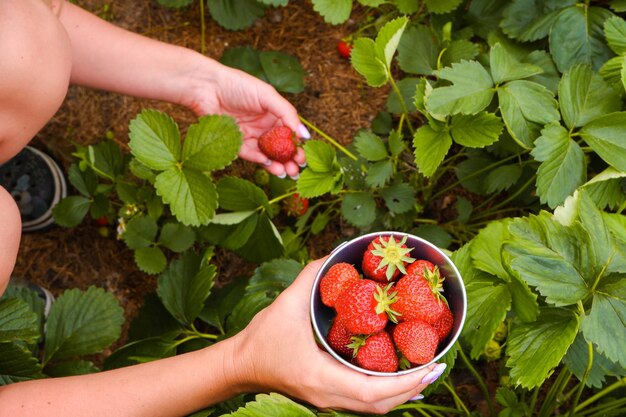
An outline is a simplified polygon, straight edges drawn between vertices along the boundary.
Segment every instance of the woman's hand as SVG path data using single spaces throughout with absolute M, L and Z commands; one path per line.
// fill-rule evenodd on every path
M 323 263 L 323 259 L 312 262 L 306 266 L 292 285 L 287 289 L 268 307 L 257 314 L 247 328 L 235 337 L 234 359 L 233 363 L 238 369 L 238 377 L 249 391 L 278 391 L 301 399 L 321 408 L 334 408 L 373 413 L 384 413 L 418 395 L 444 369 L 442 364 L 423 382 L 424 378 L 435 369 L 435 365 L 406 375 L 395 377 L 379 377 L 366 375 L 353 370 L 340 363 L 317 345 L 314 339 L 309 314 L 309 299 L 315 275 Z
M 200 65 L 197 70 L 198 74 L 195 78 L 199 80 L 206 79 L 204 83 L 200 82 L 192 89 L 191 100 L 184 104 L 193 110 L 197 115 L 212 114 L 226 114 L 234 117 L 243 133 L 243 143 L 239 155 L 243 159 L 263 165 L 271 173 L 280 177 L 288 175 L 295 179 L 298 175 L 300 166 L 305 166 L 305 156 L 302 148 L 298 147 L 297 152 L 292 161 L 284 163 L 272 161 L 259 150 L 257 140 L 259 136 L 273 127 L 283 125 L 289 127 L 295 132 L 298 139 L 308 139 L 310 135 L 305 126 L 301 124 L 296 109 L 270 85 L 242 71 L 224 66 L 214 61 L 207 59 L 204 65 Z

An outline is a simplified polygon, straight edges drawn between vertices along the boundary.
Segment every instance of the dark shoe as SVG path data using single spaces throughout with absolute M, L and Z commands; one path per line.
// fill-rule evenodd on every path
M 35 148 L 27 146 L 20 153 L 0 167 L 0 183 L 14 198 L 19 208 L 22 221 L 22 230 L 26 232 L 40 231 L 49 228 L 54 222 L 52 215 L 52 209 L 59 201 L 67 196 L 67 185 L 61 168 L 51 157 Z

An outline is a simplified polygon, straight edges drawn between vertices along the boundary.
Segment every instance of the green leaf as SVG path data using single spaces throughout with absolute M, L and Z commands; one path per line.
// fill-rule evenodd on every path
M 305 407 L 295 402 L 288 398 L 276 393 L 270 393 L 268 394 L 257 394 L 254 401 L 247 402 L 245 407 L 241 407 L 235 411 L 229 414 L 224 414 L 220 417 L 230 416 L 235 417 L 264 417 L 268 416 L 277 417 L 315 417 L 314 413 Z
M 341 209 L 342 216 L 350 223 L 358 227 L 364 227 L 373 223 L 376 217 L 376 203 L 371 193 L 363 192 L 346 194 L 342 202 Z
M 519 319 L 524 322 L 530 323 L 536 320 L 539 313 L 538 295 L 532 291 L 526 282 L 522 279 L 518 273 L 510 269 L 507 261 L 506 268 L 510 273 L 511 279 L 508 284 L 508 288 L 511 295 L 512 303 L 512 308 Z
M 584 237 L 580 237 L 574 229 L 568 229 L 554 221 L 545 216 L 532 216 L 527 219 L 516 220 L 509 228 L 513 238 L 505 244 L 504 249 L 513 257 L 509 265 L 529 284 L 536 287 L 541 294 L 545 297 L 547 302 L 559 306 L 575 304 L 589 293 L 589 288 L 585 277 L 576 268 L 574 263 L 579 255 L 574 248 L 585 243 Z
M 335 25 L 343 23 L 349 19 L 352 8 L 352 0 L 313 0 L 313 9 L 317 12 L 324 18 L 325 22 Z
M 440 248 L 446 248 L 450 246 L 453 241 L 453 237 L 443 228 L 437 225 L 433 224 L 422 224 L 417 227 L 410 232 L 415 235 L 423 238 Z
M 389 159 L 379 161 L 372 164 L 368 167 L 366 179 L 366 184 L 372 187 L 381 187 L 385 185 L 388 180 L 392 177 L 393 173 L 393 162 Z
M 246 211 L 227 213 L 223 213 L 217 214 L 212 218 L 211 223 L 215 224 L 226 225 L 235 225 L 241 223 L 255 213 L 254 209 L 253 210 Z
M 428 75 L 432 74 L 437 68 L 437 60 L 439 52 L 439 46 L 435 37 L 428 27 L 421 25 L 411 25 L 404 31 L 398 47 L 398 63 L 403 71 L 411 74 Z
M 610 165 L 621 171 L 626 171 L 626 142 L 623 135 L 626 130 L 626 112 L 616 112 L 595 119 L 586 125 L 580 130 L 580 134 L 587 143 L 600 157 Z
M 190 125 L 183 145 L 182 156 L 182 164 L 184 168 L 192 168 L 201 171 L 210 171 L 222 169 L 229 165 L 236 157 L 241 147 L 242 141 L 242 134 L 238 126 L 233 118 L 229 116 L 208 115 L 199 118 L 197 123 Z
M 449 66 L 455 63 L 465 60 L 469 61 L 475 59 L 480 53 L 478 45 L 470 41 L 463 39 L 460 39 L 451 41 L 449 44 L 443 51 L 441 55 L 441 66 Z
M 403 33 L 408 21 L 407 17 L 402 16 L 389 21 L 379 30 L 375 41 L 376 57 L 384 63 L 388 73 L 391 66 L 392 60 L 400 42 Z
M 539 74 L 544 71 L 539 67 L 532 64 L 519 62 L 516 58 L 507 51 L 502 45 L 498 43 L 491 48 L 490 53 L 490 59 L 491 75 L 494 83 L 499 84 L 504 82 L 526 78 Z
M 183 254 L 180 259 L 173 261 L 168 268 L 158 279 L 157 293 L 167 310 L 183 325 L 191 325 L 198 316 L 204 307 L 204 303 L 209 294 L 214 282 L 216 271 L 215 265 L 209 264 L 203 264 L 202 256 L 188 251 Z
M 574 313 L 565 309 L 543 308 L 536 322 L 526 324 L 522 323 L 515 323 L 507 339 L 507 352 L 510 356 L 505 365 L 511 368 L 510 375 L 513 383 L 529 389 L 539 386 L 549 377 L 554 368 L 558 366 L 570 346 L 573 342 L 578 331 L 578 318 Z
M 581 190 L 579 197 L 578 212 L 580 223 L 589 236 L 592 236 L 589 254 L 587 255 L 588 261 L 588 270 L 587 274 L 594 277 L 598 277 L 602 275 L 610 264 L 611 260 L 617 253 L 617 249 L 614 243 L 608 228 L 603 219 L 602 213 L 591 199 L 587 192 Z
M 48 364 L 45 369 L 46 375 L 53 377 L 73 376 L 80 375 L 85 375 L 99 372 L 100 370 L 95 366 L 93 362 L 84 360 L 71 360 L 59 363 Z
M 296 57 L 288 54 L 275 51 L 262 51 L 259 56 L 261 64 L 268 82 L 278 90 L 282 92 L 295 94 L 304 91 L 305 85 L 304 78 L 307 74 Z
M 368 84 L 373 87 L 379 87 L 385 84 L 388 80 L 388 73 L 384 62 L 377 57 L 376 52 L 376 45 L 374 41 L 368 38 L 359 38 L 354 41 L 350 57 L 352 66 L 360 74 L 365 77 Z
M 98 184 L 98 179 L 92 169 L 88 168 L 84 171 L 81 171 L 78 164 L 73 163 L 68 170 L 67 174 L 70 184 L 81 194 L 85 197 L 90 197 L 95 195 Z
M 510 275 L 504 266 L 501 254 L 504 242 L 510 238 L 510 234 L 508 230 L 510 220 L 502 220 L 500 221 L 492 221 L 483 229 L 479 233 L 472 241 L 470 248 L 470 252 L 474 267 L 497 277 L 504 281 L 510 281 Z
M 570 137 L 568 131 L 560 125 L 549 125 L 541 131 L 542 135 L 535 141 L 535 147 L 531 152 L 532 156 L 541 163 L 537 171 L 537 192 L 542 203 L 547 203 L 549 207 L 554 208 L 563 203 L 570 194 L 586 181 L 586 165 L 585 156 L 579 145 Z
M 129 341 L 134 341 L 171 334 L 176 336 L 182 332 L 182 327 L 172 316 L 163 305 L 156 292 L 152 291 L 147 293 L 143 298 L 143 302 L 137 315 L 133 318 L 128 331 L 128 337 Z
M 312 170 L 318 172 L 333 172 L 337 167 L 337 162 L 336 153 L 332 146 L 320 140 L 310 140 L 303 146 L 305 153 L 308 167 Z
M 591 7 L 579 3 L 575 6 L 566 8 L 560 12 L 550 31 L 549 39 L 550 51 L 559 71 L 563 73 L 576 64 L 587 64 L 592 66 L 596 71 L 612 56 L 612 52 L 606 44 L 604 38 L 604 21 L 614 15 L 609 10 L 599 7 Z
M 226 48 L 219 62 L 230 67 L 239 69 L 264 81 L 268 82 L 259 57 L 260 52 L 250 46 L 242 46 L 238 47 Z
M 609 86 L 617 92 L 623 93 L 623 89 L 626 88 L 626 54 L 611 58 L 601 67 L 598 73 L 606 82 Z
M 416 90 L 416 86 L 421 82 L 421 78 L 406 77 L 396 83 L 403 101 L 401 101 L 395 91 L 392 91 L 388 97 L 386 104 L 387 109 L 390 113 L 397 114 L 401 114 L 405 112 L 402 105 L 403 102 L 407 113 L 412 113 L 416 111 L 416 108 L 413 100 Z
M 275 259 L 264 263 L 255 269 L 254 273 L 245 289 L 246 295 L 251 295 L 256 293 L 260 293 L 265 295 L 273 300 L 294 281 L 303 268 L 302 264 L 292 259 Z
M 432 13 L 438 14 L 442 14 L 450 12 L 454 10 L 461 4 L 462 0 L 424 0 L 428 10 Z
M 112 179 L 124 174 L 126 160 L 119 145 L 111 140 L 107 140 L 88 147 L 89 160 L 99 175 Z
M 160 171 L 166 170 L 175 167 L 180 158 L 181 152 L 180 134 L 177 124 L 171 117 L 164 113 L 156 110 L 146 109 L 141 112 L 137 117 L 130 122 L 129 129 L 129 136 L 130 140 L 129 145 L 133 156 L 149 168 Z
M 618 171 L 610 166 L 605 170 L 594 177 L 584 185 L 586 191 L 599 208 L 608 208 L 615 211 L 626 199 L 626 196 L 621 186 L 623 177 L 626 177 L 626 172 Z
M 587 377 L 586 385 L 600 389 L 605 383 L 605 377 L 610 376 L 622 377 L 624 373 L 624 367 L 618 365 L 618 364 L 611 361 L 604 355 L 597 351 L 596 347 L 591 345 L 593 352 L 593 360 L 591 369 Z M 582 381 L 588 365 L 590 344 L 585 340 L 583 334 L 579 332 L 574 342 L 570 347 L 566 355 L 563 359 L 564 364 L 570 369 L 578 379 Z
M 418 3 L 413 0 L 389 0 L 388 3 L 394 4 L 400 13 L 409 15 L 414 13 L 418 11 L 420 6 Z
M 30 379 L 39 378 L 43 377 L 41 365 L 38 360 L 33 354 L 28 347 L 21 343 L 13 342 L 11 343 L 0 343 L 0 386 L 10 383 L 18 382 Z
M 212 0 L 207 2 L 208 10 L 212 17 L 218 24 L 226 29 L 234 31 L 241 30 L 250 27 L 256 20 L 264 15 L 265 10 L 265 6 L 255 0 Z
M 0 301 L 0 343 L 9 342 L 16 340 L 21 340 L 28 343 L 36 343 L 40 336 L 40 331 L 38 323 L 38 318 L 36 313 L 32 311 L 28 303 L 18 298 L 2 298 Z
M 522 167 L 516 163 L 511 165 L 505 165 L 497 167 L 489 172 L 485 179 L 485 191 L 490 194 L 503 191 L 510 188 L 518 182 L 522 173 Z
M 542 68 L 543 72 L 528 78 L 527 80 L 530 81 L 535 82 L 544 86 L 554 94 L 556 94 L 561 77 L 549 53 L 543 50 L 535 50 L 526 56 L 525 61 L 529 62 Z
M 300 173 L 300 177 L 297 183 L 297 190 L 300 195 L 305 198 L 314 198 L 329 193 L 334 193 L 337 186 L 341 181 L 341 173 L 325 172 L 315 172 L 310 169 L 306 169 Z
M 70 196 L 63 199 L 53 207 L 52 214 L 55 221 L 58 225 L 65 227 L 75 227 L 79 225 L 87 214 L 91 206 L 91 201 L 86 197 L 75 195 L 77 196 Z
M 128 247 L 132 249 L 137 249 L 151 246 L 155 241 L 158 231 L 158 226 L 155 220 L 146 216 L 135 216 L 126 224 L 126 228 L 123 235 L 123 238 Z
M 465 147 L 480 148 L 487 146 L 497 141 L 502 131 L 504 126 L 501 119 L 493 113 L 481 112 L 475 115 L 463 115 L 461 114 L 453 116 L 451 120 L 450 132 L 455 142 Z
M 504 33 L 513 38 L 523 42 L 534 41 L 547 37 L 552 26 L 563 8 L 575 4 L 576 0 L 540 0 L 529 3 L 524 0 L 515 0 L 510 2 L 503 12 L 503 18 L 500 25 Z
M 560 118 L 557 109 L 557 103 L 550 91 L 541 85 L 530 81 L 520 80 L 510 82 L 498 89 L 498 97 L 501 113 L 508 130 L 515 141 L 524 148 L 531 149 L 535 140 L 539 135 L 540 125 L 557 122 Z
M 415 133 L 413 140 L 415 158 L 415 162 L 419 170 L 424 176 L 429 177 L 434 174 L 448 152 L 452 144 L 452 138 L 447 130 L 438 131 L 434 130 L 430 125 L 422 125 Z
M 626 54 L 626 21 L 618 16 L 614 16 L 606 20 L 604 24 L 604 31 L 607 42 L 610 48 L 618 55 Z
M 143 247 L 135 250 L 134 257 L 136 263 L 140 270 L 148 274 L 157 274 L 163 271 L 167 264 L 167 260 L 162 250 L 157 247 Z
M 279 232 L 266 214 L 260 214 L 256 222 L 256 226 L 251 236 L 242 247 L 235 251 L 238 255 L 252 262 L 261 263 L 284 255 L 284 250 L 283 243 Z
M 190 248 L 195 242 L 195 232 L 190 228 L 181 224 L 173 222 L 175 223 L 168 223 L 163 226 L 160 233 L 158 243 L 177 253 L 183 252 Z
M 219 205 L 222 209 L 232 211 L 243 211 L 256 210 L 264 206 L 269 211 L 269 202 L 267 196 L 263 190 L 251 182 L 247 180 L 235 177 L 224 177 L 217 183 L 217 192 L 219 196 Z
M 194 1 L 192 0 L 157 0 L 157 2 L 161 5 L 172 8 L 181 8 L 189 5 Z
M 451 115 L 460 113 L 465 114 L 475 114 L 485 109 L 490 103 L 494 94 L 493 82 L 489 74 L 481 64 L 475 61 L 462 61 L 459 63 L 453 63 L 451 67 L 447 67 L 440 70 L 438 74 L 440 78 L 450 81 L 453 85 L 449 86 L 439 87 L 433 90 L 426 102 L 426 108 L 430 113 Z
M 46 328 L 44 363 L 76 356 L 98 353 L 119 338 L 124 320 L 123 310 L 115 296 L 101 289 L 92 286 L 86 291 L 75 289 L 66 290 L 52 305 L 48 318 Z
M 140 363 L 144 363 L 176 355 L 176 342 L 168 337 L 154 337 L 136 341 L 127 344 L 118 349 L 105 359 L 104 370 L 116 369 L 133 365 Z
M 389 155 L 386 146 L 380 137 L 370 131 L 364 130 L 360 130 L 354 138 L 354 145 L 359 154 L 369 161 L 378 161 L 389 158 Z
M 406 212 L 411 209 L 416 202 L 415 193 L 415 189 L 408 183 L 401 182 L 382 189 L 379 191 L 386 204 L 390 212 L 398 214 Z
M 158 194 L 162 197 L 164 202 L 169 205 L 173 213 L 180 222 L 186 225 L 197 226 L 207 224 L 214 215 L 218 204 L 218 197 L 215 185 L 210 178 L 198 171 L 191 169 L 172 169 L 158 174 L 155 185 Z
M 614 112 L 619 111 L 621 107 L 621 98 L 600 76 L 594 73 L 590 66 L 586 65 L 576 65 L 564 74 L 559 85 L 559 102 L 564 122 L 568 128 L 580 127 L 601 116 Z

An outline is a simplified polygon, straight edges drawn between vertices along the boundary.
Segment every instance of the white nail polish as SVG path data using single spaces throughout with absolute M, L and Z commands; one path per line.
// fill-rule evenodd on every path
M 286 175 L 286 173 L 282 173 L 281 175 L 275 175 L 279 178 L 282 179 L 286 178 L 287 173 Z
M 307 165 L 307 163 L 305 162 L 301 164 L 297 164 L 300 166 L 298 167 L 305 168 Z
M 299 174 L 297 174 L 293 176 L 291 176 L 289 177 L 293 180 L 297 180 L 299 178 Z
M 409 399 L 411 401 L 416 401 L 424 399 L 424 395 L 420 394 L 417 395 Z
M 311 135 L 307 128 L 304 125 L 300 124 L 297 129 L 299 134 L 302 138 L 306 140 L 311 138 Z

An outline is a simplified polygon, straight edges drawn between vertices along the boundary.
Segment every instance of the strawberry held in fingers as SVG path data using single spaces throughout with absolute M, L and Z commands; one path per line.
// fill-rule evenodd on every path
M 395 372 L 398 368 L 398 358 L 396 354 L 396 350 L 391 337 L 387 332 L 384 330 L 369 336 L 355 337 L 351 346 L 354 348 L 356 356 L 356 362 L 361 368 L 379 372 Z
M 285 126 L 279 126 L 273 128 L 261 135 L 258 139 L 258 144 L 259 148 L 266 156 L 272 160 L 283 163 L 290 161 L 296 153 L 296 145 L 293 139 L 293 133 L 291 129 Z
M 361 279 L 351 284 L 345 291 L 343 291 L 336 300 L 335 307 L 337 314 L 337 320 L 341 320 L 346 328 L 351 332 L 355 334 L 368 334 L 375 333 L 384 329 L 389 319 L 393 321 L 397 321 L 395 311 L 391 309 L 391 305 L 395 302 L 395 295 L 393 292 L 389 293 L 389 289 L 373 281 L 365 279 Z
M 396 326 L 393 332 L 393 340 L 395 345 L 402 354 L 407 359 L 413 364 L 419 365 L 428 363 L 434 359 L 439 340 L 437 333 L 431 325 L 420 320 L 414 320 L 401 323 Z
M 381 282 L 388 282 L 397 278 L 401 273 L 406 274 L 405 264 L 406 265 L 416 260 L 408 256 L 413 248 L 408 248 L 405 244 L 407 238 L 405 235 L 400 241 L 396 240 L 392 234 L 391 236 L 380 236 L 373 240 L 368 246 L 364 254 L 362 264 L 362 270 L 365 276 L 374 280 Z
M 356 281 L 362 279 L 359 273 L 353 265 L 346 263 L 339 263 L 332 265 L 320 281 L 320 294 L 322 302 L 329 307 L 334 307 L 336 301 L 340 294 Z

